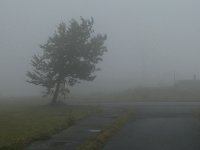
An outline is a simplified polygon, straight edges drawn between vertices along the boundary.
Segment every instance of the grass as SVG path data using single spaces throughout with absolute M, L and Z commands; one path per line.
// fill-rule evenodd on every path
M 44 139 L 48 138 L 53 134 L 57 133 L 57 132 L 70 126 L 75 122 L 97 110 L 96 108 L 87 106 L 60 106 L 52 107 L 48 106 L 22 107 L 16 107 L 4 107 L 0 108 L 0 150 L 16 150 L 21 149 L 29 143 L 39 139 Z
M 112 125 L 105 129 L 96 136 L 95 138 L 91 139 L 90 139 L 84 143 L 82 145 L 78 146 L 76 150 L 101 150 L 105 143 L 118 131 L 121 127 L 125 125 L 125 124 L 128 120 L 129 117 L 131 113 L 129 112 L 130 113 L 126 113 L 119 117 Z
M 94 103 L 99 103 L 116 102 L 120 102 L 118 103 L 125 102 L 192 102 L 199 102 L 200 100 L 200 89 L 192 90 L 194 89 L 183 89 L 171 86 L 168 87 L 140 87 L 133 89 L 122 90 L 110 92 L 95 93 L 86 95 L 78 95 L 71 97 L 71 98 L 70 102 L 75 103 L 81 103 L 85 102 Z

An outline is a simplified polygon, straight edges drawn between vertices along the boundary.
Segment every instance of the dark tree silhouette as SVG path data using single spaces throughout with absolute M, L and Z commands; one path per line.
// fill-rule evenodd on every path
M 65 22 L 60 23 L 54 35 L 48 39 L 47 43 L 39 47 L 43 50 L 43 55 L 34 55 L 31 62 L 33 70 L 27 73 L 28 78 L 27 82 L 45 87 L 46 89 L 45 95 L 53 95 L 51 103 L 56 104 L 59 94 L 64 95 L 69 91 L 68 87 L 72 86 L 78 83 L 82 80 L 91 81 L 95 79 L 94 71 L 99 70 L 95 65 L 100 61 L 102 61 L 102 56 L 107 50 L 106 46 L 103 45 L 107 37 L 106 35 L 99 34 L 95 34 L 93 27 L 94 22 L 92 18 L 88 20 L 81 17 L 79 22 L 73 19 L 70 21 L 68 26 Z

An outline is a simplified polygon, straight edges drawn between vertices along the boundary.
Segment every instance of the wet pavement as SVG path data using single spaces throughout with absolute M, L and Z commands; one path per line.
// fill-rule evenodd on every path
M 76 124 L 69 128 L 57 134 L 53 135 L 50 139 L 46 140 L 43 140 L 34 142 L 27 147 L 26 150 L 73 150 L 79 145 L 91 138 L 94 138 L 100 131 L 109 126 L 124 112 L 124 109 L 119 108 L 117 107 L 115 108 L 111 106 L 103 106 L 102 108 L 102 112 L 97 114 L 95 114 L 76 123 Z
M 170 102 L 172 103 L 136 103 L 128 106 L 133 108 L 135 111 L 134 115 L 124 127 L 112 138 L 108 142 L 104 147 L 103 150 L 123 150 L 121 149 L 128 150 L 200 150 L 200 118 L 197 117 L 197 115 L 200 111 L 200 103 L 188 103 L 186 102 L 182 103 L 180 102 L 176 103 Z

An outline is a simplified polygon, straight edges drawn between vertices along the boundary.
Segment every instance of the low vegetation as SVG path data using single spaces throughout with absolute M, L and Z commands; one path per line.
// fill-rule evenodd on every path
M 170 86 L 172 87 L 138 87 L 134 89 L 128 89 L 126 90 L 109 92 L 95 93 L 82 96 L 75 96 L 70 99 L 71 103 L 81 103 L 86 102 L 95 103 L 114 102 L 114 103 L 119 102 L 146 102 L 191 102 L 191 101 L 195 102 L 199 102 L 200 100 L 200 88 L 198 89 L 191 89 L 181 88 Z
M 88 115 L 97 110 L 96 108 L 87 106 L 56 106 L 52 107 L 50 106 L 30 107 L 23 108 L 25 107 L 16 107 L 8 108 L 8 107 L 0 109 L 0 150 L 14 150 L 23 149 L 24 146 L 35 140 L 44 139 L 48 138 L 53 134 L 72 125 L 78 120 Z

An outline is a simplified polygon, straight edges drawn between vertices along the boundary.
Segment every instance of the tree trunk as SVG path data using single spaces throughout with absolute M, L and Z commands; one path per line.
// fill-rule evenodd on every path
M 58 94 L 59 96 L 60 86 L 60 81 L 59 81 L 56 86 L 56 88 L 52 99 L 51 104 L 53 105 L 57 102 Z

